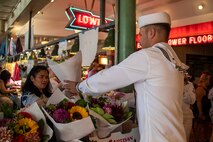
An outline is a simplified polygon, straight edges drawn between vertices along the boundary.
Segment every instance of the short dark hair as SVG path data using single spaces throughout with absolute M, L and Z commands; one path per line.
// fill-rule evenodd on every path
M 169 37 L 169 36 L 171 29 L 171 28 L 170 24 L 166 23 L 157 23 L 155 24 L 147 25 L 147 27 L 150 26 L 155 26 L 160 28 L 161 29 L 165 31 L 165 35 L 168 41 Z M 145 25 L 145 27 L 146 27 L 146 26 Z
M 31 76 L 36 77 L 36 76 L 39 72 L 44 70 L 48 72 L 49 75 L 49 72 L 46 66 L 38 65 L 36 66 L 34 66 L 29 73 L 25 82 L 22 88 L 22 92 L 26 92 L 28 91 L 35 94 L 36 96 L 40 97 L 42 95 L 38 88 L 35 86 L 31 80 Z M 43 92 L 46 97 L 50 97 L 52 93 L 50 87 L 50 83 L 49 81 L 47 85 L 43 90 Z
M 3 80 L 3 81 L 6 87 L 7 82 L 9 81 L 11 77 L 11 73 L 7 70 L 3 70 L 0 74 L 0 79 Z

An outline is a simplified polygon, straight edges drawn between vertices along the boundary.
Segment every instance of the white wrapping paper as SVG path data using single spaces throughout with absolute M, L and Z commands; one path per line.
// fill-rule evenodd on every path
M 82 51 L 82 66 L 90 66 L 90 65 L 93 61 L 95 58 L 97 52 L 98 42 L 98 33 L 99 29 L 97 28 L 95 29 L 93 29 L 79 34 L 80 48 L 81 53 Z
M 62 55 L 63 50 L 67 50 L 67 41 L 66 40 L 59 42 L 58 46 L 59 44 L 58 54 L 61 55 Z
M 64 99 L 68 99 L 68 100 L 70 99 L 66 97 L 59 89 L 60 88 L 57 88 L 48 100 L 46 105 L 52 104 L 56 105 L 54 104 L 57 104 Z
M 44 135 L 49 135 L 49 139 L 48 137 L 47 141 L 51 138 L 53 134 L 53 131 L 49 126 L 48 124 L 47 126 L 46 119 L 43 113 L 39 107 L 36 102 L 34 103 L 28 107 L 23 108 L 21 111 L 28 112 L 30 115 L 31 113 L 32 118 L 36 121 L 38 122 L 40 119 L 43 119 L 45 124 L 43 132 Z
M 58 141 L 71 141 L 82 138 L 83 137 L 89 134 L 95 130 L 94 126 L 90 117 L 87 117 L 83 119 L 68 123 L 59 123 L 55 122 L 55 120 L 46 112 L 44 108 L 42 108 L 45 113 L 49 119 L 50 119 L 54 126 L 54 130 L 56 134 L 57 140 Z M 65 98 L 67 98 L 58 88 L 49 99 L 47 103 L 47 105 L 50 104 L 57 104 Z
M 47 58 L 47 60 L 48 64 L 51 69 L 59 79 L 62 83 L 65 80 L 70 80 L 74 81 L 79 82 L 81 78 L 81 71 L 82 55 L 80 51 L 77 54 L 67 60 L 63 61 L 65 62 L 59 63 L 55 62 L 50 59 Z
M 28 60 L 27 69 L 27 74 L 29 74 L 29 73 L 33 67 L 34 65 L 34 60 Z

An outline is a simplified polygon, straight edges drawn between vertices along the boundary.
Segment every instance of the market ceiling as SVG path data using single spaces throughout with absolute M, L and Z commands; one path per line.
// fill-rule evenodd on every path
M 0 0 L 0 24 L 1 30 L 0 34 L 4 33 L 1 27 L 8 29 L 16 35 L 23 35 L 28 29 L 28 25 L 29 15 L 30 11 L 34 11 L 33 12 L 32 24 L 34 28 L 34 34 L 37 35 L 55 36 L 59 36 L 63 37 L 74 33 L 74 31 L 65 30 L 65 27 L 68 22 L 68 20 L 65 14 L 65 9 L 71 6 L 78 8 L 90 10 L 93 14 L 100 15 L 100 0 L 55 0 L 52 2 L 49 0 Z M 164 11 L 168 12 L 171 16 L 172 20 L 172 26 L 174 27 L 199 23 L 210 21 L 213 21 L 213 0 L 136 0 L 136 15 L 144 14 L 153 12 Z M 114 18 L 115 14 L 113 10 L 114 6 L 116 0 L 106 0 L 106 17 L 110 18 Z M 26 6 L 21 12 L 16 10 L 19 4 L 26 5 Z M 204 9 L 200 10 L 198 9 L 198 5 L 202 5 Z M 5 23 L 5 26 L 3 27 L 1 23 Z M 37 12 L 41 11 L 39 15 Z

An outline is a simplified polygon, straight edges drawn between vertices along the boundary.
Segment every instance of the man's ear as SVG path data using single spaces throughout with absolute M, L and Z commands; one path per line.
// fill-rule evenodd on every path
M 150 28 L 148 33 L 150 38 L 153 39 L 156 35 L 157 32 L 155 28 Z

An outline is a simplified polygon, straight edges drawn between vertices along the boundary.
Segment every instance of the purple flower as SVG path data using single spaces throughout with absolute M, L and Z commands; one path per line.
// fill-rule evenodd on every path
M 60 123 L 64 123 L 69 122 L 70 118 L 70 115 L 66 110 L 62 109 L 59 109 L 55 110 L 53 114 L 53 118 L 56 122 Z
M 124 114 L 124 113 L 123 109 L 121 105 L 112 105 L 111 110 L 112 108 L 112 114 L 110 114 L 114 116 L 116 121 L 118 122 L 122 122 Z

